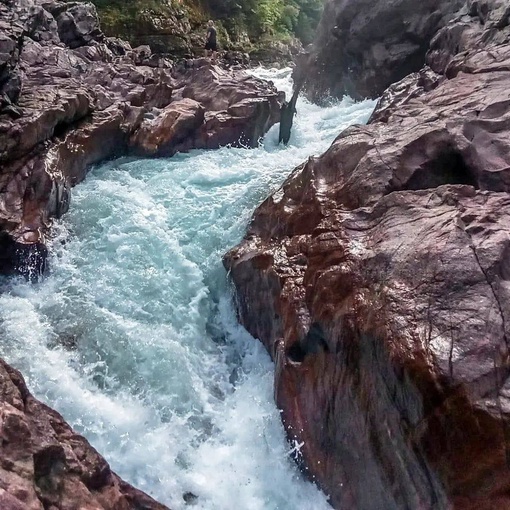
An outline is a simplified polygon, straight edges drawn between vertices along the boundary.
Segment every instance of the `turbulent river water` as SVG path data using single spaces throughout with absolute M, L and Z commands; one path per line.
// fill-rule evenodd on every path
M 102 453 L 119 475 L 175 510 L 193 507 L 206 510 L 317 510 L 330 508 L 324 495 L 311 483 L 304 480 L 291 459 L 293 446 L 288 444 L 272 396 L 273 367 L 265 350 L 236 322 L 227 277 L 220 260 L 224 252 L 240 240 L 255 206 L 278 188 L 291 170 L 309 156 L 323 152 L 341 130 L 351 124 L 365 122 L 375 104 L 345 100 L 322 109 L 301 99 L 289 147 L 277 146 L 278 126 L 273 127 L 258 149 L 223 148 L 215 151 L 194 151 L 167 159 L 146 160 L 120 159 L 95 168 L 84 183 L 75 188 L 70 212 L 56 224 L 51 249 L 51 274 L 40 284 L 4 280 L 0 302 L 0 355 L 22 371 L 32 392 L 59 412 Z M 259 76 L 272 79 L 279 88 L 290 92 L 289 70 L 257 70 Z

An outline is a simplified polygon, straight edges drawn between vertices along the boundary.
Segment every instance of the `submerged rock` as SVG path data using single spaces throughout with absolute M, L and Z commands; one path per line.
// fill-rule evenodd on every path
M 0 230 L 2 242 L 8 248 L 1 259 L 0 270 L 5 273 L 28 272 L 27 266 L 45 268 L 44 250 L 39 250 L 40 260 L 19 259 L 25 253 L 34 253 L 30 246 L 44 245 L 51 218 L 61 216 L 69 206 L 70 188 L 84 178 L 89 167 L 107 158 L 124 155 L 130 150 L 149 155 L 169 155 L 176 151 L 238 143 L 252 147 L 272 124 L 278 121 L 281 96 L 272 85 L 240 71 L 224 71 L 207 60 L 190 61 L 189 65 L 176 68 L 168 60 L 152 54 L 148 46 L 133 49 L 121 40 L 106 38 L 100 30 L 94 6 L 90 4 L 14 0 L 0 5 L 0 185 Z M 171 119 L 182 106 L 183 97 L 199 102 L 193 122 L 172 123 Z M 161 134 L 171 126 L 173 133 Z
M 290 438 L 303 444 L 298 459 L 308 475 L 330 495 L 334 508 L 355 508 L 360 510 L 427 509 L 489 510 L 510 508 L 509 429 L 510 343 L 510 299 L 507 270 L 510 244 L 510 66 L 510 10 L 506 1 L 469 2 L 456 21 L 442 28 L 432 40 L 426 67 L 390 87 L 381 98 L 368 126 L 354 126 L 341 133 L 326 153 L 299 166 L 282 187 L 256 210 L 244 241 L 226 255 L 224 262 L 235 283 L 240 320 L 266 347 L 276 363 L 274 393 Z M 387 5 L 389 18 L 397 2 Z M 363 2 L 348 2 L 353 9 Z

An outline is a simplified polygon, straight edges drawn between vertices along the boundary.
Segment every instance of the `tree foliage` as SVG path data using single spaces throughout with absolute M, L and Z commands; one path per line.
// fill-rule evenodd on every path
M 251 38 L 255 39 L 264 35 L 284 36 L 292 35 L 298 37 L 305 45 L 311 42 L 322 11 L 323 0 L 208 0 L 210 10 L 220 19 L 232 23 L 236 22 L 245 26 Z
M 125 27 L 119 35 L 127 36 L 131 30 L 136 30 L 140 10 L 147 11 L 163 17 L 173 12 L 185 10 L 193 21 L 202 23 L 210 17 L 220 22 L 234 41 L 237 34 L 247 34 L 252 43 L 256 44 L 262 40 L 281 40 L 291 36 L 296 37 L 305 45 L 311 42 L 321 14 L 324 0 L 91 0 L 98 8 L 105 26 L 113 32 Z

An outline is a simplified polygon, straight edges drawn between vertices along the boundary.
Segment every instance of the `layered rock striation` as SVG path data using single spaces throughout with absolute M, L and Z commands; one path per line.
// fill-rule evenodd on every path
M 275 396 L 290 438 L 302 445 L 297 459 L 311 478 L 330 495 L 333 508 L 366 510 L 423 509 L 510 509 L 510 275 L 508 271 L 510 243 L 510 6 L 503 0 L 471 0 L 431 38 L 425 67 L 385 90 L 367 126 L 353 126 L 340 134 L 327 152 L 304 163 L 256 210 L 244 241 L 227 254 L 224 261 L 235 283 L 240 321 L 262 341 L 275 361 Z M 363 16 L 363 0 L 328 4 Z M 389 2 L 383 20 L 402 16 L 401 2 Z M 453 2 L 432 2 L 441 13 Z M 345 27 L 340 35 L 353 34 L 353 25 Z M 365 76 L 379 72 L 377 61 Z M 350 45 L 365 44 L 355 39 Z
M 148 47 L 131 48 L 125 41 L 105 37 L 100 28 L 95 8 L 92 4 L 66 3 L 43 0 L 2 0 L 0 8 L 0 272 L 43 272 L 45 263 L 45 235 L 52 217 L 59 217 L 68 209 L 71 187 L 82 180 L 90 166 L 104 159 L 129 153 L 159 156 L 193 148 L 215 148 L 225 144 L 254 146 L 269 127 L 278 120 L 282 97 L 272 85 L 241 72 L 221 69 L 205 59 L 188 61 L 178 66 L 152 53 Z

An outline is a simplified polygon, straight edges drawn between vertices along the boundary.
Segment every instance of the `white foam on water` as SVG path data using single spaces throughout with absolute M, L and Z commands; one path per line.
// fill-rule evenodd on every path
M 323 109 L 301 99 L 289 147 L 277 146 L 278 126 L 274 126 L 258 149 L 223 148 L 215 151 L 194 151 L 168 159 L 146 160 L 121 159 L 94 169 L 85 182 L 74 189 L 71 210 L 56 226 L 51 253 L 52 274 L 36 286 L 20 281 L 7 282 L 0 297 L 1 356 L 22 371 L 33 393 L 56 409 L 104 455 L 119 475 L 175 510 L 192 507 L 207 510 L 318 510 L 330 508 L 325 497 L 313 484 L 305 480 L 294 465 L 279 414 L 273 400 L 273 366 L 265 350 L 236 322 L 227 278 L 220 259 L 225 251 L 240 241 L 254 208 L 271 192 L 277 190 L 290 171 L 309 156 L 323 152 L 341 130 L 351 124 L 365 122 L 375 103 L 344 101 Z M 281 88 L 290 91 L 289 70 L 259 70 L 255 74 L 272 80 Z

